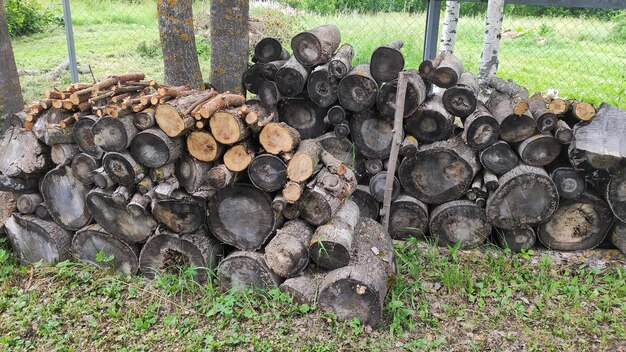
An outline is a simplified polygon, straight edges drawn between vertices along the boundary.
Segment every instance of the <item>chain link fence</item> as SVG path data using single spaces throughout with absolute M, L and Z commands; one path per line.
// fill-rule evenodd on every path
M 602 100 L 626 108 L 626 11 L 618 11 L 610 19 L 586 16 L 584 11 L 577 17 L 541 16 L 519 16 L 511 5 L 506 5 L 500 54 L 499 76 L 512 79 L 528 87 L 531 92 L 557 89 L 562 96 L 587 100 L 597 104 Z M 265 36 L 277 37 L 288 48 L 292 36 L 299 32 L 321 24 L 332 23 L 340 27 L 343 42 L 351 43 L 356 51 L 355 63 L 368 61 L 371 53 L 376 47 L 397 40 L 405 41 L 403 50 L 407 68 L 416 68 L 422 60 L 426 18 L 424 3 L 418 0 L 392 1 L 387 2 L 370 0 L 357 10 L 350 10 L 347 6 L 317 9 L 316 3 L 306 0 L 284 0 L 280 2 L 268 1 L 252 1 L 250 8 L 250 41 L 252 45 Z M 81 81 L 98 80 L 112 73 L 142 71 L 149 77 L 160 80 L 164 77 L 155 1 L 151 0 L 72 0 L 71 10 L 76 52 Z M 21 82 L 26 100 L 32 100 L 53 86 L 70 82 L 70 76 L 64 65 L 68 61 L 62 18 L 48 26 L 44 32 L 15 38 L 12 42 L 18 67 L 22 71 Z M 480 62 L 485 21 L 486 4 L 462 3 L 455 52 L 469 71 L 476 73 Z M 196 41 L 203 77 L 208 80 L 210 62 L 209 15 L 209 0 L 196 0 L 194 4 Z M 60 15 L 62 11 L 61 0 L 40 0 L 43 6 Z M 465 7 L 472 6 L 473 15 L 463 15 Z M 312 10 L 302 2 L 313 3 Z M 332 0 L 332 4 L 338 4 L 340 0 Z M 317 1 L 326 6 L 327 1 Z

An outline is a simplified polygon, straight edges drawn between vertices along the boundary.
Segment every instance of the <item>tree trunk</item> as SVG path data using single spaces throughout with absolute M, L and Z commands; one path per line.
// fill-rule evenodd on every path
M 419 106 L 415 113 L 405 120 L 405 129 L 419 140 L 423 142 L 428 143 L 448 139 L 452 133 L 454 128 L 454 117 L 445 110 L 441 96 L 437 95 L 431 95 Z
M 220 264 L 218 270 L 221 285 L 226 289 L 243 289 L 252 287 L 264 290 L 279 286 L 283 280 L 268 267 L 263 254 L 258 252 L 242 251 L 237 251 L 228 255 Z
M 518 229 L 496 229 L 496 233 L 495 235 L 498 242 L 502 248 L 509 248 L 513 252 L 517 253 L 528 250 L 534 247 L 537 237 L 532 227 L 525 227 Z
M 479 93 L 479 88 L 477 78 L 472 74 L 468 72 L 464 72 L 460 77 L 456 85 L 444 91 L 442 98 L 443 106 L 448 112 L 454 116 L 457 116 L 463 119 L 469 116 L 473 113 L 477 106 L 477 97 Z
M 351 200 L 347 200 L 337 211 L 332 217 L 329 222 L 318 227 L 309 242 L 309 250 L 311 257 L 317 265 L 326 269 L 333 270 L 345 266 L 349 264 L 352 251 L 353 242 L 353 232 L 359 220 L 359 206 Z
M 378 159 L 385 159 L 389 156 L 393 139 L 393 120 L 379 115 L 375 110 L 367 110 L 354 114 L 350 120 L 350 127 L 352 140 L 357 150 L 367 158 Z
M 480 161 L 483 167 L 498 175 L 505 174 L 520 164 L 519 157 L 513 151 L 508 143 L 503 141 L 498 141 L 480 152 Z
M 159 0 L 157 3 L 159 30 L 165 70 L 164 71 L 165 83 L 174 86 L 179 86 L 184 85 L 191 89 L 200 89 L 203 85 L 202 76 L 197 55 L 195 37 L 193 23 L 192 0 L 185 0 L 173 2 L 165 0 Z M 213 56 L 217 56 L 218 50 L 218 46 L 213 46 Z M 245 65 L 241 70 L 237 71 L 238 76 L 245 69 Z M 212 19 L 218 17 L 212 12 Z M 246 47 L 248 43 L 246 35 L 245 39 Z M 218 21 L 213 25 L 218 26 Z
M 8 24 L 4 6 L 0 6 L 0 62 L 3 62 L 0 66 L 0 116 L 9 116 L 22 110 L 24 106 L 17 68 L 15 62 L 10 36 L 8 29 Z
M 405 102 L 404 117 L 408 117 L 412 115 L 425 100 L 428 92 L 428 89 L 416 70 L 412 70 L 406 71 L 407 83 L 406 100 Z M 377 98 L 377 108 L 383 116 L 395 116 L 395 110 L 397 87 L 398 80 L 394 79 L 386 83 L 379 91 Z
M 292 127 L 298 131 L 302 139 L 306 139 L 317 138 L 327 130 L 329 126 L 324 120 L 328 109 L 319 107 L 306 98 L 285 98 L 278 103 L 277 108 L 280 121 L 285 123 Z
M 127 209 L 126 205 L 121 205 L 112 200 L 111 194 L 111 190 L 94 189 L 86 196 L 86 203 L 87 207 L 97 223 L 101 225 L 106 232 L 129 244 L 145 242 L 152 234 L 157 225 L 157 222 L 150 213 L 133 213 Z
M 377 201 L 382 203 L 384 199 L 385 187 L 386 180 L 387 176 L 387 171 L 381 171 L 375 175 L 370 178 L 369 183 L 369 189 L 371 194 Z M 401 188 L 400 183 L 397 178 L 393 176 L 391 199 L 393 201 L 399 196 Z
M 302 32 L 293 37 L 291 42 L 291 46 L 294 56 L 298 62 L 305 66 L 311 66 L 324 64 L 330 61 L 335 51 L 338 47 L 341 41 L 341 37 L 339 29 L 335 26 L 330 24 L 320 26 L 316 27 L 306 32 Z
M 35 212 L 35 207 L 43 201 L 43 199 L 41 195 L 37 193 L 32 193 L 28 194 L 23 194 L 18 197 L 16 201 L 16 206 L 18 211 L 22 214 L 31 214 Z
M 259 142 L 265 151 L 271 154 L 277 155 L 277 154 L 289 152 L 295 149 L 300 142 L 300 134 L 296 129 L 283 122 L 278 123 L 271 123 L 265 126 L 261 131 L 259 137 Z
M 446 1 L 446 5 L 445 14 L 443 22 L 443 28 L 440 42 L 441 46 L 440 50 L 443 54 L 445 52 L 453 54 L 455 49 L 456 40 L 457 34 L 457 26 L 459 21 L 460 9 L 460 1 Z
M 337 92 L 339 81 L 336 77 L 331 74 L 329 67 L 330 63 L 329 63 L 315 67 L 310 74 L 307 84 L 307 89 L 308 97 L 317 105 L 321 107 L 328 107 L 334 104 L 337 100 Z
M 280 229 L 278 229 L 276 234 L 264 249 L 265 253 L 265 261 L 268 267 L 276 274 L 284 278 L 290 278 L 298 276 L 305 269 L 309 262 L 309 241 L 315 229 L 302 220 L 290 220 Z
M 329 63 L 330 65 L 329 69 L 331 74 L 338 79 L 342 78 L 351 70 L 352 66 L 352 61 L 355 54 L 353 47 L 349 44 L 343 44 L 336 52 Z
M 255 188 L 251 185 L 237 184 L 218 191 L 210 203 L 209 201 L 208 222 L 212 232 L 222 242 L 243 250 L 255 250 L 260 248 L 273 233 L 280 224 L 279 216 L 271 208 L 272 198 L 269 194 Z
M 378 82 L 388 82 L 392 80 L 397 79 L 399 72 L 403 70 L 405 62 L 404 57 L 400 50 L 405 43 L 401 41 L 397 41 L 381 46 L 375 49 L 372 53 L 370 61 L 371 75 Z
M 431 212 L 429 221 L 430 235 L 434 237 L 440 246 L 454 246 L 460 243 L 460 248 L 464 249 L 473 248 L 486 241 L 492 230 L 492 226 L 488 220 L 484 209 L 477 206 L 474 202 L 466 200 L 458 200 L 439 205 Z
M 314 181 L 312 181 L 312 187 L 306 190 L 300 203 L 301 213 L 301 217 L 312 225 L 318 226 L 327 223 L 345 201 L 353 192 L 356 187 L 356 179 L 353 172 L 349 170 L 342 176 L 332 173 L 325 166 L 317 175 Z
M 400 165 L 398 172 L 400 182 L 407 193 L 425 203 L 430 204 L 442 204 L 457 199 L 463 195 L 480 169 L 476 154 L 470 147 L 462 142 L 460 135 L 451 139 L 421 146 L 417 154 L 413 157 L 404 159 Z
M 41 193 L 51 215 L 55 222 L 66 229 L 73 230 L 77 230 L 88 224 L 92 218 L 85 203 L 85 198 L 89 190 L 86 186 L 75 177 L 70 166 L 59 165 L 58 167 L 52 170 L 45 175 L 41 183 Z
M 14 177 L 45 173 L 53 166 L 52 160 L 50 158 L 50 148 L 39 141 L 32 132 L 19 128 L 12 127 L 5 132 L 0 143 L 0 171 L 4 176 Z
M 472 149 L 483 150 L 494 144 L 498 140 L 499 130 L 499 124 L 493 116 L 481 102 L 475 105 L 475 109 L 464 121 L 463 139 Z
M 514 229 L 537 225 L 546 221 L 553 215 L 557 208 L 559 203 L 558 193 L 556 187 L 545 171 L 541 168 L 523 165 L 519 165 L 504 175 L 499 179 L 500 186 L 495 192 L 491 193 L 486 206 L 487 216 L 494 226 L 505 229 Z
M 211 272 L 217 268 L 219 260 L 224 256 L 224 247 L 203 227 L 191 233 L 182 235 L 168 231 L 162 228 L 158 228 L 156 234 L 150 238 L 142 248 L 139 259 L 140 271 L 149 279 L 154 279 L 157 274 L 167 273 L 179 275 L 181 268 L 196 267 L 196 272 L 193 279 L 202 284 L 211 280 Z
M 427 205 L 415 198 L 405 194 L 401 194 L 391 203 L 389 225 L 389 232 L 392 238 L 398 240 L 405 240 L 411 237 L 421 238 L 426 235 L 428 229 L 429 217 Z
M 111 179 L 116 182 L 123 185 L 133 185 L 141 181 L 146 175 L 147 171 L 145 167 L 141 165 L 126 151 L 120 153 L 116 152 L 109 152 L 105 154 L 102 160 L 102 165 Z
M 77 232 L 72 241 L 72 252 L 74 257 L 78 260 L 94 265 L 107 268 L 111 268 L 126 275 L 133 275 L 137 273 L 139 268 L 139 245 L 130 245 L 107 233 L 100 225 L 95 224 L 84 227 Z M 103 261 L 99 258 L 99 254 L 112 259 Z
M 349 73 L 341 79 L 338 88 L 338 97 L 340 105 L 344 108 L 348 110 L 357 112 L 369 109 L 375 105 L 378 92 L 378 87 L 377 83 L 371 75 L 369 64 L 359 64 L 351 69 Z
M 32 215 L 27 215 L 13 214 L 4 224 L 9 241 L 19 260 L 26 264 L 34 264 L 42 260 L 46 264 L 53 264 L 66 260 L 70 258 L 70 245 L 72 240 L 73 232 L 66 230 L 53 221 L 48 221 L 40 219 Z
M 149 168 L 158 168 L 162 166 L 176 161 L 180 156 L 183 148 L 181 138 L 171 138 L 164 132 L 158 128 L 150 128 L 137 134 L 130 145 L 130 153 L 135 160 L 142 165 Z
M 278 70 L 274 79 L 278 90 L 283 96 L 293 97 L 298 95 L 303 92 L 309 76 L 310 69 L 303 66 L 297 61 L 295 55 L 294 55 Z
M 288 52 L 283 48 L 279 40 L 273 38 L 267 37 L 262 39 L 255 45 L 254 52 L 254 56 L 259 62 L 264 63 L 268 63 L 273 62 L 279 60 L 287 60 L 290 56 Z
M 547 222 L 540 224 L 538 232 L 538 238 L 544 245 L 550 249 L 567 251 L 582 250 L 593 248 L 600 244 L 604 239 L 612 225 L 613 218 L 611 210 L 606 202 L 593 193 L 586 191 L 581 196 L 576 199 L 566 199 L 562 201 L 553 216 Z
M 327 274 L 320 286 L 318 303 L 323 310 L 332 311 L 340 321 L 358 318 L 363 323 L 374 328 L 382 319 L 384 301 L 389 285 L 395 279 L 395 262 L 393 252 L 393 242 L 381 225 L 370 219 L 361 218 L 354 232 L 355 253 L 350 260 L 350 265 L 333 271 Z
M 499 63 L 498 57 L 501 37 L 504 7 L 504 0 L 490 0 L 487 7 L 486 24 L 486 28 L 484 36 L 480 67 L 479 68 L 478 80 L 482 90 L 484 90 L 492 77 L 495 77 Z M 484 91 L 480 93 L 484 96 Z
M 73 126 L 73 131 L 74 139 L 77 145 L 78 145 L 82 152 L 90 155 L 98 159 L 101 158 L 104 152 L 95 142 L 94 138 L 94 134 L 92 130 L 93 125 L 98 121 L 98 117 L 94 115 L 87 115 L 79 119 Z
M 553 162 L 561 154 L 561 145 L 550 133 L 543 133 L 532 136 L 518 145 L 518 153 L 524 163 L 530 166 L 545 166 Z
M 252 184 L 259 189 L 266 192 L 274 192 L 283 188 L 287 181 L 287 167 L 281 158 L 270 154 L 263 154 L 254 158 L 248 168 L 248 175 Z

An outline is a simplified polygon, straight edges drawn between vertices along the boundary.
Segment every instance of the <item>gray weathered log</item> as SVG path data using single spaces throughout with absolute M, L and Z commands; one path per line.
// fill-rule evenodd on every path
M 318 226 L 324 224 L 329 221 L 336 212 L 352 193 L 356 187 L 356 178 L 353 172 L 348 169 L 342 176 L 329 171 L 328 167 L 323 167 L 304 194 L 300 202 L 301 217 L 312 225 Z
M 204 225 L 206 220 L 206 201 L 184 194 L 183 195 L 171 198 L 159 199 L 152 202 L 152 213 L 156 220 L 172 231 L 181 234 L 193 233 Z
M 69 165 L 73 160 L 74 156 L 76 156 L 80 151 L 76 144 L 56 144 L 52 145 L 50 153 L 52 162 L 57 165 Z
M 75 259 L 104 268 L 110 268 L 126 275 L 132 275 L 136 274 L 139 268 L 139 246 L 128 244 L 109 234 L 99 225 L 93 224 L 85 227 L 77 231 L 72 241 L 72 252 Z M 99 257 L 104 256 L 105 260 Z
M 444 107 L 449 113 L 462 119 L 468 117 L 476 108 L 478 100 L 477 97 L 479 92 L 479 88 L 477 78 L 472 74 L 468 72 L 461 73 L 461 75 L 456 85 L 445 90 L 443 93 L 442 99 Z
M 534 134 L 537 127 L 536 122 L 528 110 L 524 110 L 519 116 L 516 112 L 514 100 L 510 96 L 499 93 L 494 90 L 491 95 L 487 104 L 489 110 L 500 125 L 500 138 L 506 142 L 515 143 L 521 142 Z
M 359 220 L 359 208 L 357 204 L 350 200 L 346 200 L 343 204 L 332 217 L 329 222 L 318 227 L 315 231 L 308 244 L 311 257 L 318 266 L 331 270 L 343 267 L 349 264 L 353 249 L 353 232 Z
M 7 192 L 24 193 L 28 193 L 37 192 L 39 185 L 39 180 L 35 178 L 31 178 L 11 177 L 1 174 L 0 175 L 0 191 Z
M 235 251 L 222 260 L 218 269 L 218 273 L 221 285 L 226 289 L 236 289 L 257 288 L 266 290 L 280 285 L 283 280 L 266 265 L 265 259 L 263 254 L 258 252 L 244 251 Z
M 329 126 L 324 120 L 327 112 L 326 108 L 319 107 L 308 99 L 304 98 L 284 98 L 277 105 L 279 120 L 287 124 L 297 130 L 302 139 L 307 139 L 316 138 L 325 132 Z
M 329 63 L 315 67 L 310 73 L 307 84 L 307 93 L 309 98 L 317 105 L 321 107 L 328 107 L 334 104 L 337 100 L 337 94 L 339 79 L 332 75 L 329 68 Z
M 369 189 L 372 196 L 378 201 L 382 203 L 384 198 L 386 178 L 387 178 L 387 171 L 381 171 L 375 175 L 370 178 L 369 183 Z M 391 200 L 393 201 L 399 196 L 401 188 L 400 182 L 398 180 L 394 175 L 393 177 Z
M 266 63 L 272 62 L 278 60 L 287 60 L 289 57 L 289 53 L 283 48 L 281 44 L 278 40 L 274 38 L 267 37 L 262 39 L 255 45 L 254 50 L 254 56 L 259 62 Z
M 110 116 L 106 116 L 102 117 L 92 126 L 92 130 L 95 144 L 105 151 L 110 152 L 117 152 L 122 151 L 128 148 L 138 131 L 134 124 L 132 115 L 128 115 L 118 118 L 114 118 Z
M 359 64 L 351 69 L 349 73 L 341 79 L 338 88 L 338 96 L 339 102 L 346 110 L 355 111 L 362 111 L 373 107 L 377 100 L 378 86 L 371 74 L 369 64 Z
M 330 71 L 332 75 L 339 79 L 343 78 L 352 68 L 352 61 L 355 54 L 353 47 L 349 44 L 343 44 L 336 52 L 329 63 L 330 63 Z
M 247 91 L 254 94 L 257 94 L 260 86 L 264 81 L 270 80 L 270 81 L 274 80 L 276 74 L 279 69 L 285 64 L 286 60 L 279 60 L 281 61 L 265 62 L 258 62 L 249 67 L 244 73 L 242 78 L 243 84 Z
M 609 238 L 610 242 L 622 252 L 626 254 L 626 223 L 615 220 L 612 228 L 609 233 Z
M 486 216 L 485 209 L 481 208 L 471 201 L 465 200 L 458 200 L 442 204 L 431 211 L 429 225 L 430 235 L 437 240 L 438 244 L 442 246 L 454 246 L 460 243 L 460 248 L 466 249 L 475 247 L 486 241 L 492 230 L 492 226 Z
M 543 132 L 553 130 L 557 124 L 558 118 L 555 114 L 548 110 L 547 105 L 544 99 L 540 96 L 533 95 L 529 100 L 529 109 L 532 115 L 536 122 L 538 130 Z
M 16 202 L 17 210 L 22 214 L 29 214 L 34 213 L 36 206 L 42 202 L 43 202 L 43 198 L 40 194 L 36 193 L 32 193 L 28 194 L 23 194 L 16 198 Z M 4 204 L 1 206 L 8 206 L 8 204 Z
M 146 167 L 151 168 L 157 168 L 169 163 L 176 161 L 180 156 L 183 148 L 181 138 L 172 138 L 166 135 L 163 131 L 158 128 L 150 128 L 137 134 L 130 145 L 130 153 L 137 162 Z
M 331 24 L 326 24 L 298 34 L 292 38 L 291 45 L 293 55 L 299 63 L 305 66 L 311 66 L 324 64 L 330 61 L 335 51 L 339 46 L 341 39 L 340 31 L 337 27 Z
M 133 123 L 138 130 L 141 131 L 148 129 L 156 125 L 155 114 L 154 109 L 146 109 L 133 115 Z
M 423 80 L 415 70 L 406 70 L 407 83 L 406 100 L 405 102 L 404 117 L 408 117 L 414 113 L 426 98 L 428 90 Z M 395 108 L 397 88 L 397 78 L 386 83 L 380 88 L 377 99 L 377 107 L 380 113 L 385 116 L 394 116 L 395 112 Z
M 521 159 L 526 164 L 532 166 L 545 166 L 553 162 L 561 154 L 561 144 L 549 133 L 540 133 L 529 138 L 520 143 L 517 149 Z
M 278 229 L 276 234 L 264 249 L 265 262 L 272 271 L 283 278 L 290 278 L 298 276 L 305 269 L 309 262 L 309 241 L 315 229 L 302 220 L 292 220 L 285 223 L 282 228 Z
M 405 240 L 411 237 L 422 238 L 428 232 L 429 216 L 427 205 L 417 199 L 406 194 L 401 194 L 391 203 L 389 225 L 389 232 L 392 238 L 399 240 Z
M 129 152 L 125 151 L 123 152 L 107 152 L 102 159 L 102 164 L 105 170 L 112 180 L 123 185 L 132 185 L 137 183 L 145 177 L 147 169 L 136 161 Z
M 5 132 L 0 141 L 0 171 L 3 175 L 11 177 L 25 176 L 31 174 L 39 174 L 47 172 L 53 165 L 50 155 L 50 148 L 37 139 L 33 133 L 22 128 L 11 127 Z
M 388 82 L 397 78 L 399 72 L 403 70 L 405 62 L 404 57 L 400 50 L 405 43 L 401 41 L 396 41 L 376 48 L 372 53 L 370 63 L 372 77 L 379 82 Z
M 71 255 L 70 248 L 73 232 L 64 229 L 53 221 L 48 221 L 40 219 L 32 215 L 23 215 L 15 213 L 4 224 L 7 236 L 11 245 L 19 260 L 26 264 L 34 264 L 41 261 L 45 264 L 54 264 L 69 259 Z
M 517 154 L 513 151 L 508 143 L 503 141 L 498 141 L 480 152 L 480 161 L 483 167 L 491 171 L 497 175 L 505 174 L 521 163 Z
M 91 176 L 92 182 L 96 186 L 102 189 L 107 189 L 115 185 L 117 182 L 112 179 L 108 174 L 104 168 L 105 167 L 99 167 L 91 172 Z M 77 178 L 78 180 L 78 175 Z M 88 185 L 90 184 L 85 184 Z
M 98 117 L 94 115 L 88 115 L 80 118 L 77 122 L 73 124 L 73 133 L 76 144 L 78 145 L 82 152 L 90 155 L 98 159 L 101 158 L 104 152 L 95 142 L 93 133 L 92 128 L 98 119 Z
M 77 179 L 74 175 L 72 169 L 68 166 L 60 165 L 47 173 L 42 180 L 40 188 L 41 193 L 52 218 L 56 223 L 65 228 L 71 230 L 77 230 L 90 223 L 92 216 L 89 212 L 85 201 L 89 188 Z
M 296 96 L 303 92 L 310 73 L 310 69 L 306 68 L 299 63 L 294 54 L 276 73 L 274 79 L 278 90 L 282 95 L 290 97 Z M 259 89 L 263 89 L 260 85 Z
M 524 227 L 526 228 L 514 229 L 496 229 L 495 236 L 499 244 L 503 248 L 509 248 L 513 252 L 519 253 L 533 248 L 537 240 L 537 237 L 532 227 Z
M 441 96 L 432 94 L 417 108 L 417 111 L 405 120 L 405 129 L 412 135 L 420 141 L 427 143 L 448 139 L 454 130 L 454 117 L 444 108 Z
M 480 101 L 474 105 L 474 110 L 468 114 L 464 122 L 463 139 L 471 148 L 478 150 L 482 150 L 494 144 L 498 140 L 499 132 L 499 124 L 485 106 Z
M 281 158 L 270 154 L 261 154 L 253 159 L 247 171 L 252 184 L 259 189 L 268 192 L 272 192 L 277 191 L 283 188 L 287 181 L 287 167 Z
M 377 159 L 384 159 L 389 157 L 393 136 L 393 120 L 387 117 L 380 116 L 378 112 L 374 110 L 366 110 L 353 115 L 350 120 L 350 129 L 353 143 L 358 151 L 368 158 Z
M 553 132 L 555 137 L 559 143 L 567 145 L 571 142 L 574 136 L 571 128 L 565 121 L 561 120 L 560 119 L 557 123 L 555 128 Z

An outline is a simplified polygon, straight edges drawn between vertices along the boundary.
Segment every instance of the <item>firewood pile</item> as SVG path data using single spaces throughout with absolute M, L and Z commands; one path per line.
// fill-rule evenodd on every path
M 441 244 L 473 248 L 489 240 L 518 252 L 533 247 L 537 239 L 549 248 L 568 251 L 594 248 L 607 239 L 624 252 L 626 248 L 626 147 L 622 137 L 626 131 L 626 112 L 605 104 L 597 110 L 588 103 L 528 91 L 512 82 L 494 78 L 482 85 L 452 54 L 443 54 L 412 69 L 406 69 L 400 41 L 375 48 L 368 63 L 352 65 L 355 52 L 349 44 L 343 44 L 337 27 L 325 24 L 293 37 L 290 55 L 276 39 L 264 38 L 254 48 L 253 63 L 242 76 L 242 83 L 254 98 L 207 89 L 200 91 L 158 84 L 137 73 L 112 76 L 93 84 L 72 84 L 64 90 L 54 89 L 11 119 L 0 149 L 0 190 L 5 206 L 0 214 L 4 230 L 21 261 L 54 263 L 72 258 L 152 278 L 158 273 L 194 265 L 196 281 L 208 281 L 214 268 L 225 288 L 247 286 L 280 287 L 301 302 L 315 302 L 346 320 L 357 316 L 368 325 L 379 323 L 388 284 L 396 274 L 392 239 L 431 237 Z M 388 232 L 378 223 L 386 191 L 391 197 Z M 405 102 L 396 104 L 400 71 L 407 83 Z M 399 162 L 389 162 L 394 139 L 399 141 Z M 394 114 L 403 120 L 403 129 L 394 131 Z M 390 189 L 385 188 L 388 176 L 393 178 Z

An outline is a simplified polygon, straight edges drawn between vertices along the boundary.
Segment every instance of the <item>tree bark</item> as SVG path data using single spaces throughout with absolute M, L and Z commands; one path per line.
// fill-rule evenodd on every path
M 460 1 L 446 1 L 446 5 L 445 14 L 443 22 L 443 28 L 441 36 L 440 44 L 440 50 L 443 54 L 445 52 L 453 54 L 455 49 L 456 40 L 457 34 L 457 26 L 459 21 L 460 9 Z
M 23 109 L 24 104 L 16 65 L 8 29 L 8 24 L 4 6 L 0 6 L 0 62 L 3 62 L 0 66 L 0 116 L 8 116 L 18 112 Z
M 324 64 L 330 61 L 334 52 L 338 47 L 341 41 L 341 37 L 339 29 L 335 26 L 330 24 L 320 26 L 316 27 L 306 32 L 302 32 L 293 37 L 291 42 L 291 46 L 294 56 L 298 62 L 305 66 L 311 66 Z
M 388 82 L 392 80 L 397 79 L 399 72 L 403 70 L 405 62 L 404 57 L 400 50 L 404 44 L 402 41 L 396 41 L 376 48 L 372 53 L 370 61 L 371 76 L 378 82 Z
M 101 267 L 108 268 L 118 271 L 126 275 L 133 275 L 137 273 L 139 268 L 139 246 L 128 244 L 111 235 L 104 230 L 100 225 L 95 224 L 84 227 L 77 232 L 72 241 L 72 251 L 73 255 L 77 260 Z M 98 253 L 112 259 L 107 261 L 99 260 Z
M 35 178 L 30 178 L 10 177 L 0 173 L 0 191 L 7 192 L 24 193 L 28 193 L 37 192 L 39 185 L 38 187 L 39 180 Z
M 298 276 L 305 269 L 309 262 L 309 241 L 315 229 L 302 220 L 292 220 L 285 223 L 283 227 L 277 230 L 276 234 L 264 249 L 265 253 L 264 255 L 267 266 L 276 274 L 284 278 L 290 278 Z
M 287 175 L 290 180 L 296 182 L 304 182 L 310 178 L 317 170 L 320 159 L 322 148 L 318 141 L 313 139 L 306 139 L 301 142 L 296 153 L 294 155 L 289 161 L 287 165 Z
M 41 174 L 47 172 L 53 165 L 50 155 L 50 148 L 38 140 L 33 133 L 21 128 L 10 127 L 4 134 L 0 143 L 0 171 L 4 175 L 10 177 L 17 177 L 35 174 Z
M 502 27 L 504 7 L 504 0 L 493 0 L 488 2 L 486 20 L 486 28 L 484 36 L 483 44 L 480 67 L 479 68 L 478 80 L 482 90 L 481 95 L 485 95 L 484 92 L 491 78 L 495 76 L 498 68 L 499 62 L 498 58 Z
M 357 204 L 350 200 L 346 200 L 343 204 L 332 217 L 329 222 L 318 227 L 309 242 L 309 250 L 311 257 L 315 262 L 319 266 L 329 270 L 333 270 L 345 266 L 349 264 L 352 251 L 353 242 L 353 232 L 359 220 L 359 208 Z
M 48 221 L 40 219 L 32 215 L 27 215 L 13 214 L 4 224 L 9 242 L 20 261 L 26 264 L 34 264 L 42 260 L 46 264 L 53 264 L 66 260 L 70 258 L 70 245 L 72 240 L 73 232 L 66 230 L 53 221 Z
M 429 216 L 427 205 L 415 198 L 405 194 L 401 194 L 391 204 L 389 224 L 389 232 L 392 238 L 398 240 L 405 240 L 411 237 L 415 237 L 419 239 L 426 235 L 428 230 Z
M 221 261 L 218 271 L 221 285 L 226 289 L 243 289 L 252 287 L 264 290 L 279 286 L 283 280 L 266 265 L 265 259 L 263 254 L 258 252 L 242 251 L 237 251 L 228 255 L 225 259 Z
M 301 304 L 307 304 L 311 305 L 315 304 L 317 297 L 319 286 L 323 277 L 321 273 L 313 274 L 307 274 L 285 280 L 280 286 L 281 291 L 285 292 L 291 295 L 296 303 Z
M 434 237 L 440 246 L 454 246 L 459 244 L 462 249 L 474 248 L 484 242 L 489 236 L 492 230 L 492 226 L 487 217 L 484 209 L 477 206 L 474 202 L 466 200 L 458 200 L 439 205 L 431 212 L 429 221 L 430 235 Z
M 375 105 L 378 92 L 378 87 L 377 83 L 371 75 L 369 64 L 359 64 L 351 69 L 349 73 L 341 79 L 338 88 L 338 99 L 341 106 L 348 110 L 357 112 L 369 109 Z
M 158 128 L 151 128 L 138 133 L 130 144 L 130 154 L 137 162 L 146 167 L 151 168 L 158 168 L 170 163 L 175 162 L 180 156 L 183 148 L 181 138 L 171 138 L 164 132 Z

